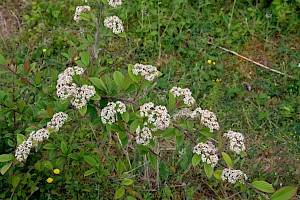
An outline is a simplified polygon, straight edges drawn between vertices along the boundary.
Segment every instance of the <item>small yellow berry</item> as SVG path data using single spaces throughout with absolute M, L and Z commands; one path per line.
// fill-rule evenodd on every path
M 213 62 L 210 60 L 208 60 L 207 63 L 210 64 Z
M 213 65 L 216 65 L 216 62 L 213 62 Z
M 45 53 L 47 50 L 48 49 L 45 49 L 41 50 Z
M 74 61 L 77 61 L 80 57 L 78 55 L 74 57 Z
M 56 174 L 60 174 L 60 170 L 59 169 L 55 169 L 52 171 Z
M 47 183 L 52 183 L 53 182 L 53 178 L 49 178 L 45 181 L 47 181 Z

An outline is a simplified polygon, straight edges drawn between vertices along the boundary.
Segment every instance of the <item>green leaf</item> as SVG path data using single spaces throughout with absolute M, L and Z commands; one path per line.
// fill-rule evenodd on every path
M 11 166 L 12 164 L 12 162 L 10 162 L 6 164 L 1 168 L 1 174 L 4 175 L 8 170 Z
M 61 144 L 61 150 L 63 154 L 68 154 L 68 148 L 66 142 L 62 141 Z
M 192 158 L 192 163 L 193 167 L 197 166 L 200 162 L 201 160 L 201 156 L 197 154 L 194 154 Z
M 97 166 L 98 162 L 97 161 L 94 157 L 90 156 L 83 156 L 84 160 L 89 164 L 94 167 Z
M 119 188 L 116 192 L 114 196 L 115 199 L 120 199 L 123 195 L 124 197 L 125 192 L 125 188 L 121 187 L 122 188 Z
M 55 149 L 56 148 L 54 144 L 48 143 L 42 147 L 45 149 L 49 149 L 47 150 L 51 149 Z
M 299 188 L 291 186 L 287 186 L 282 188 L 281 188 L 274 193 L 270 198 L 272 200 L 287 200 L 292 198 L 293 197 L 297 194 L 297 189 Z
M 137 119 L 133 121 L 130 126 L 130 132 L 133 133 L 135 132 L 138 126 L 140 126 L 141 122 L 140 124 L 140 121 Z
M 26 136 L 25 136 L 21 134 L 17 134 L 17 145 L 21 145 L 23 142 L 24 141 L 26 140 Z
M 223 180 L 221 178 L 222 170 L 216 170 L 216 172 L 215 170 L 213 174 L 214 176 L 217 180 Z
M 42 164 L 45 168 L 47 168 L 51 170 L 53 170 L 53 166 L 51 162 L 47 160 L 45 161 L 43 161 Z
M 162 137 L 165 139 L 167 139 L 175 137 L 176 133 L 175 131 L 177 130 L 173 128 L 169 128 L 171 129 L 167 129 L 163 134 Z
M 210 164 L 204 163 L 204 170 L 207 177 L 210 178 L 213 174 L 214 171 L 212 166 Z
M 130 179 L 126 179 L 122 181 L 122 185 L 123 185 L 127 186 L 132 184 L 133 182 L 134 181 Z
M 89 170 L 84 173 L 84 177 L 88 176 L 98 171 L 96 168 L 93 168 Z
M 156 169 L 157 167 L 157 163 L 158 165 L 157 161 L 157 157 L 154 155 L 150 155 L 149 153 L 149 160 L 151 165 L 153 169 Z
M 80 156 L 76 154 L 72 153 L 71 153 L 67 155 L 69 156 L 67 157 L 69 157 L 75 160 L 79 160 Z
M 175 102 L 175 98 L 172 92 L 169 92 L 169 99 L 168 110 L 172 110 L 175 106 L 176 100 Z
M 0 53 L 0 64 L 4 65 L 8 65 L 8 63 L 2 55 Z
M 107 88 L 102 80 L 96 77 L 90 77 L 89 79 L 94 85 L 94 86 L 103 91 L 107 91 L 106 92 L 108 91 Z
M 80 55 L 81 59 L 82 62 L 85 67 L 89 67 L 90 61 L 90 55 L 86 52 L 82 52 L 78 55 Z
M 120 89 L 124 90 L 124 76 L 121 72 L 117 71 L 115 71 L 113 75 L 114 79 L 114 80 L 116 84 Z
M 123 120 L 127 123 L 129 122 L 130 116 L 128 112 L 126 112 L 121 115 Z
M 117 35 L 120 37 L 126 37 L 126 33 L 124 32 L 122 32 Z
M 13 188 L 16 188 L 18 185 L 21 178 L 21 176 L 19 175 L 13 175 L 12 178 L 12 184 Z
M 223 152 L 222 153 L 223 159 L 224 159 L 226 163 L 229 167 L 233 167 L 233 163 L 230 157 L 227 153 Z
M 251 183 L 252 186 L 257 189 L 263 192 L 270 193 L 274 193 L 275 191 L 272 185 L 264 181 L 255 181 Z
M 5 162 L 10 161 L 15 157 L 11 154 L 3 154 L 1 155 L 0 156 L 0 162 Z
M 117 162 L 117 170 L 118 174 L 122 174 L 124 171 L 124 167 L 125 169 L 123 162 L 119 159 Z
M 79 114 L 80 112 L 81 116 L 84 116 L 87 110 L 87 105 L 84 105 L 83 107 L 79 109 Z
M 209 132 L 211 131 L 207 128 L 203 128 L 205 129 L 201 129 L 200 132 L 202 134 L 205 136 L 210 137 L 214 137 L 215 135 L 215 133 Z

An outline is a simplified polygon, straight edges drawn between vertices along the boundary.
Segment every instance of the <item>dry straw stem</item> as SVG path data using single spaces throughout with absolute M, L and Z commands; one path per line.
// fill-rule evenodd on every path
M 220 46 L 215 45 L 214 43 L 208 42 L 208 44 L 215 46 L 216 46 L 220 49 L 224 50 L 225 51 L 233 54 L 250 62 L 256 65 L 264 68 L 270 71 L 274 72 L 278 74 L 285 75 L 291 78 L 292 78 L 292 76 L 287 74 L 274 69 L 268 67 L 264 65 L 250 59 L 237 53 L 237 52 L 230 50 Z

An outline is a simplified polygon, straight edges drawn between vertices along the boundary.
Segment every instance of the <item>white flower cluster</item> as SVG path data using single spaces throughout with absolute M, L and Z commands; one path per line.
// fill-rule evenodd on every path
M 137 144 L 146 145 L 148 145 L 151 139 L 152 139 L 152 135 L 151 131 L 148 127 L 144 126 L 141 131 L 140 127 L 139 125 L 135 132 L 136 134 L 136 138 L 135 136 Z
M 30 152 L 32 145 L 32 139 L 31 141 L 28 137 L 28 140 L 23 141 L 23 143 L 17 147 L 15 154 L 16 159 L 21 162 L 27 159 L 28 156 Z
M 194 111 L 188 108 L 184 108 L 180 110 L 173 115 L 173 119 L 176 121 L 182 118 L 190 118 L 194 119 L 194 118 L 199 116 L 200 113 L 201 115 L 202 109 L 199 107 L 194 110 Z
M 147 80 L 151 82 L 152 81 L 159 76 L 159 72 L 158 72 L 157 68 L 151 65 L 145 65 L 137 63 L 133 66 L 132 73 L 136 75 L 141 74 L 141 76 L 142 76 Z
M 177 87 L 174 86 L 171 90 L 170 89 L 171 94 L 172 92 L 175 98 L 180 96 L 184 96 L 183 100 L 184 104 L 187 104 L 185 105 L 190 106 L 194 104 L 195 103 L 195 99 L 192 96 L 192 95 L 191 91 L 187 88 L 181 89 L 183 88 Z
M 210 129 L 210 132 L 213 132 L 213 130 L 218 130 L 220 129 L 219 124 L 217 120 L 217 119 L 216 115 L 212 112 L 208 110 L 202 110 L 201 113 L 201 117 L 200 122 L 204 125 Z
M 79 109 L 86 105 L 87 101 L 93 96 L 97 93 L 96 92 L 94 86 L 83 85 L 81 88 L 77 87 L 75 83 L 72 83 L 74 74 L 75 75 L 80 75 L 84 72 L 83 68 L 77 66 L 73 67 L 69 67 L 62 73 L 58 75 L 57 86 L 56 85 L 57 92 L 57 96 L 64 100 L 68 98 L 68 97 L 72 97 L 71 102 L 72 105 Z
M 118 34 L 125 31 L 124 30 L 123 24 L 119 17 L 115 16 L 112 16 L 107 18 L 104 21 L 104 26 L 110 29 L 112 29 L 112 30 L 114 34 Z
M 141 117 L 146 117 L 148 118 L 148 122 L 147 123 L 151 124 L 155 127 L 150 130 L 154 131 L 158 130 L 164 130 L 169 127 L 170 123 L 170 116 L 165 106 L 160 106 L 162 105 L 156 106 L 154 108 L 154 104 L 151 102 L 150 102 L 140 106 L 140 111 Z
M 215 167 L 217 165 L 219 158 L 218 160 L 217 149 L 209 140 L 207 143 L 201 143 L 197 144 L 194 148 L 193 153 L 195 153 L 201 156 L 202 162 L 207 162 L 205 163 L 212 165 L 210 166 Z
M 122 0 L 109 0 L 108 2 L 110 6 L 115 7 L 120 6 L 118 5 L 122 5 Z
M 229 183 L 234 184 L 236 183 L 236 181 L 244 182 L 244 180 L 248 180 L 248 179 L 247 175 L 242 172 L 243 171 L 237 170 L 232 170 L 228 168 L 224 168 L 226 169 L 223 169 L 221 176 L 221 178 L 223 181 L 228 180 Z
M 109 102 L 106 107 L 104 107 L 101 111 L 101 119 L 104 125 L 105 124 L 111 124 L 116 122 L 117 120 L 115 115 L 118 113 L 122 114 L 126 112 L 126 106 L 123 102 L 119 101 L 115 102 L 117 103 L 111 102 Z
M 224 138 L 225 137 L 229 139 L 230 147 L 230 149 L 238 154 L 242 153 L 241 152 L 241 151 L 245 151 L 244 137 L 242 133 L 236 132 L 229 130 L 228 132 L 224 134 Z
M 90 6 L 77 6 L 76 9 L 74 16 L 74 20 L 77 22 L 79 22 L 81 20 L 80 15 L 82 12 L 90 11 L 91 10 Z
M 35 132 L 36 131 L 32 131 L 30 134 L 29 139 L 35 141 L 40 142 L 44 140 L 44 139 L 48 139 L 50 134 L 50 131 L 48 129 L 42 128 Z
M 53 128 L 56 133 L 62 126 L 65 122 L 67 120 L 68 116 L 67 114 L 63 112 L 59 112 L 59 113 L 54 114 L 50 122 L 47 123 L 47 128 Z
M 33 145 L 33 142 L 41 142 L 45 139 L 48 139 L 50 134 L 50 132 L 48 129 L 42 128 L 35 132 L 36 131 L 32 131 L 29 136 L 28 139 L 23 141 L 22 144 L 17 147 L 15 154 L 16 159 L 21 162 L 27 159 L 28 156 Z M 59 129 L 64 123 L 67 119 L 68 115 L 62 112 L 61 112 L 54 114 L 50 122 L 48 122 L 47 127 L 48 128 L 54 128 L 57 132 Z

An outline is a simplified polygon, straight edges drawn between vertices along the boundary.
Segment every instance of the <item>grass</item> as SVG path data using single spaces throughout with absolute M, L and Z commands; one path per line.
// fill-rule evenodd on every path
M 248 157 L 240 168 L 253 180 L 263 178 L 278 188 L 282 185 L 300 185 L 300 173 L 299 169 L 300 157 L 300 71 L 298 66 L 300 45 L 299 32 L 299 4 L 289 4 L 295 13 L 287 13 L 286 8 L 273 4 L 266 8 L 262 3 L 256 5 L 251 1 L 235 1 L 227 4 L 216 1 L 160 1 L 162 3 L 141 0 L 137 1 L 126 1 L 118 14 L 123 20 L 127 36 L 126 39 L 117 37 L 109 38 L 103 27 L 100 31 L 100 54 L 96 66 L 107 67 L 106 72 L 125 71 L 127 64 L 132 64 L 137 62 L 155 64 L 163 74 L 156 85 L 158 92 L 149 87 L 144 96 L 155 93 L 147 98 L 164 102 L 167 97 L 167 91 L 174 85 L 190 88 L 201 107 L 213 110 L 217 115 L 221 126 L 224 130 L 233 129 L 245 133 Z M 81 2 L 72 3 L 67 1 L 58 9 L 53 2 L 27 1 L 17 12 L 11 2 L 7 3 L 5 12 L 1 12 L 9 22 L 14 21 L 8 29 L 0 29 L 10 34 L 1 34 L 1 46 L 0 53 L 13 61 L 16 66 L 21 66 L 28 59 L 34 64 L 37 73 L 49 68 L 60 72 L 65 68 L 65 61 L 61 53 L 70 51 L 77 55 L 78 48 L 83 42 L 76 39 L 80 36 L 79 25 L 72 21 L 73 10 Z M 174 141 L 161 145 L 162 149 L 157 149 L 162 157 L 176 167 L 176 172 L 170 172 L 166 166 L 160 166 L 160 177 L 140 155 L 126 163 L 126 169 L 131 169 L 136 180 L 134 189 L 146 199 L 253 199 L 253 193 L 228 190 L 227 185 L 217 188 L 213 181 L 204 179 L 201 169 L 194 169 L 185 158 L 191 157 L 191 150 L 186 148 L 181 156 L 177 153 Z M 87 171 L 87 167 L 70 161 L 64 164 L 64 186 L 61 181 L 49 191 L 45 184 L 39 187 L 46 189 L 35 192 L 34 197 L 47 194 L 66 199 L 103 199 L 114 196 L 116 180 L 89 178 L 82 179 L 82 172 Z M 80 152 L 82 148 L 92 151 L 98 155 L 104 166 L 111 170 L 116 169 L 111 164 L 119 160 L 128 161 L 127 154 L 140 154 L 134 149 L 121 149 L 116 134 L 104 134 L 97 129 L 93 135 L 87 120 L 82 120 L 80 128 L 74 124 L 82 118 L 75 115 L 73 123 L 64 129 L 71 134 L 59 136 Z M 221 50 L 218 46 L 224 47 L 271 68 L 292 76 L 292 78 L 269 71 L 228 52 Z M 22 28 L 18 29 L 16 17 L 11 14 L 10 9 L 17 15 Z M 100 144 L 94 144 L 95 138 L 101 138 Z M 264 17 L 268 12 L 273 14 L 271 18 Z M 208 64 L 207 60 L 215 61 L 216 65 Z M 0 86 L 7 87 L 7 83 L 2 82 Z M 286 12 L 286 18 L 278 14 Z M 46 54 L 41 53 L 43 48 L 47 49 Z M 12 74 L 3 74 L 4 79 Z M 95 32 L 84 27 L 86 31 Z M 26 123 L 21 126 L 26 129 Z M 212 46 L 210 41 L 217 45 Z

